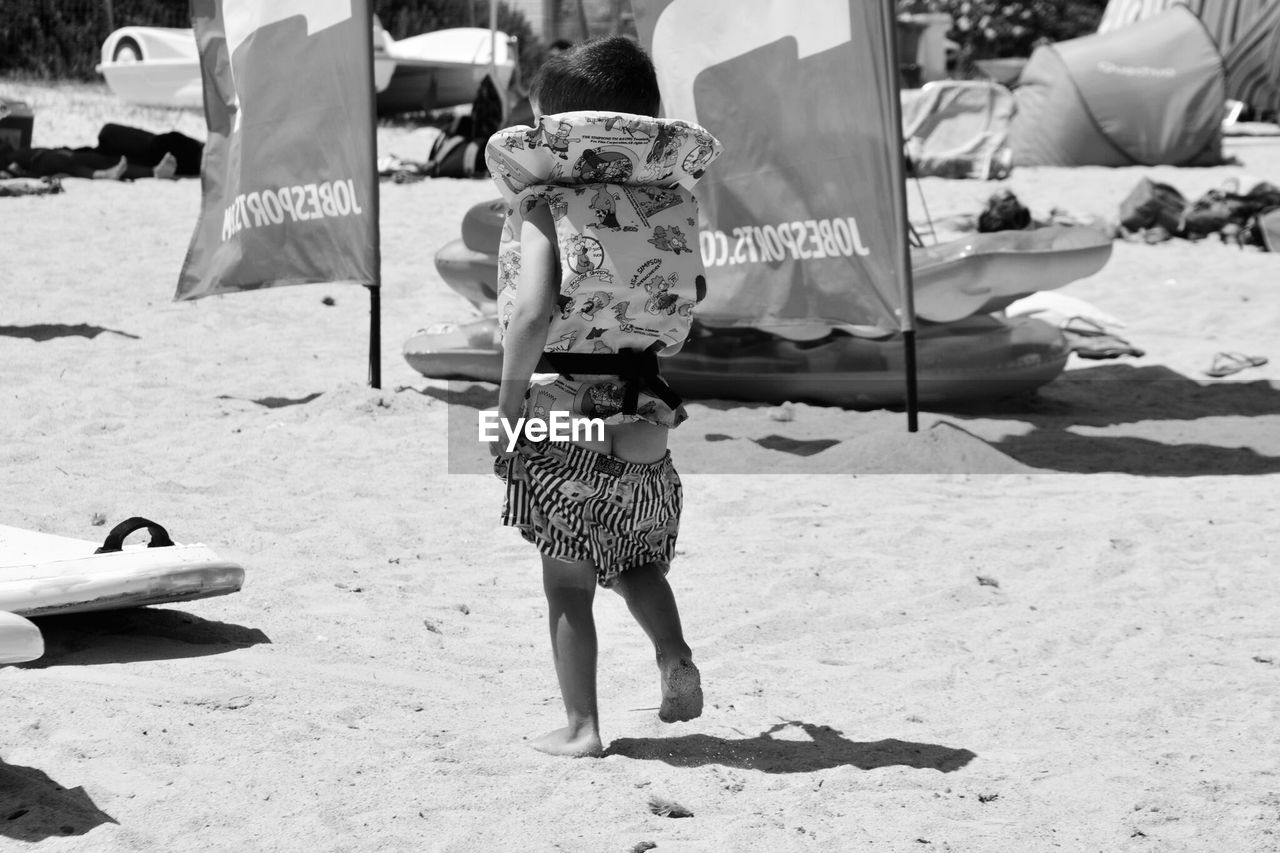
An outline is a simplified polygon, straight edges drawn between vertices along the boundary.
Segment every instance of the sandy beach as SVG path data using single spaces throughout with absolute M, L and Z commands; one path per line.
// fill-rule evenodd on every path
M 647 641 L 611 592 L 597 598 L 604 759 L 555 760 L 525 742 L 562 723 L 535 552 L 497 521 L 503 487 L 493 476 L 449 474 L 449 387 L 417 374 L 400 355 L 404 340 L 422 327 L 476 316 L 431 265 L 471 205 L 497 195 L 486 179 L 382 183 L 382 389 L 366 385 L 369 297 L 363 288 L 311 285 L 174 303 L 172 297 L 200 204 L 199 180 L 65 181 L 60 195 L 0 199 L 0 393 L 1 523 L 91 540 L 132 514 L 161 521 L 179 542 L 202 542 L 246 567 L 241 593 L 187 604 L 39 620 L 48 648 L 42 660 L 0 670 L 0 849 L 55 851 L 636 851 L 925 851 L 1280 851 L 1280 572 L 1280 256 L 1217 242 L 1119 243 L 1103 271 L 1060 289 L 1118 318 L 1144 357 L 1072 363 L 1037 395 L 923 412 L 919 433 L 907 434 L 904 414 L 794 405 L 790 421 L 763 405 L 698 400 L 671 443 L 685 483 L 686 519 L 671 576 L 707 690 L 704 716 L 670 726 L 657 721 L 658 679 Z M 1017 168 L 1004 183 L 926 178 L 908 191 L 914 221 L 955 222 L 1004 185 L 1033 210 L 1111 217 L 1142 175 L 1173 184 L 1191 199 L 1231 178 L 1280 180 L 1280 143 L 1246 139 L 1225 146 L 1239 163 L 1212 168 Z M 36 107 L 36 145 L 90 145 L 103 120 L 205 136 L 197 113 L 119 109 L 104 87 L 59 88 L 0 80 L 0 91 Z M 1203 373 L 1223 350 L 1269 357 L 1271 363 L 1219 380 Z M 379 153 L 420 157 L 423 134 L 391 125 L 379 129 Z M 652 798 L 680 803 L 692 817 L 653 814 Z

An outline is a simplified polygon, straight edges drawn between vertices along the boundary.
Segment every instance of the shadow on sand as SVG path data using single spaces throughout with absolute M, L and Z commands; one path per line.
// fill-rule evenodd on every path
M 282 408 L 290 406 L 307 404 L 322 396 L 321 391 L 296 398 L 276 397 L 266 397 L 253 399 L 241 398 L 228 395 L 218 395 L 216 399 L 229 400 L 244 400 L 271 409 Z
M 179 610 L 145 607 L 33 618 L 45 640 L 45 654 L 39 659 L 19 665 L 24 668 L 39 669 L 61 665 L 93 665 L 188 658 L 218 654 L 271 641 L 261 630 L 204 619 Z
M 661 761 L 676 767 L 693 767 L 713 764 L 772 773 L 802 773 L 847 766 L 867 770 L 898 766 L 952 772 L 966 766 L 977 755 L 966 749 L 888 739 L 871 742 L 856 742 L 845 739 L 840 732 L 828 726 L 793 721 L 777 724 L 754 738 L 730 739 L 699 734 L 665 738 L 621 738 L 612 742 L 605 753 L 641 760 Z M 788 740 L 773 738 L 773 734 L 792 727 L 800 728 L 809 736 L 809 740 Z
M 1041 469 L 1083 473 L 1113 472 L 1147 476 L 1249 475 L 1280 473 L 1280 456 L 1268 456 L 1244 444 L 1252 442 L 1273 446 L 1278 424 L 1269 418 L 1280 414 L 1280 389 L 1268 381 L 1227 381 L 1201 382 L 1161 366 L 1108 365 L 1068 372 L 1031 396 L 947 408 L 946 414 L 960 419 L 1021 421 L 1033 425 L 1030 432 L 989 442 L 991 446 L 1024 464 Z M 1169 423 L 1197 421 L 1217 417 L 1244 418 L 1221 443 L 1212 442 L 1212 425 L 1197 428 L 1197 434 L 1208 434 L 1209 441 L 1186 442 L 1127 435 L 1091 435 L 1071 430 L 1076 427 L 1101 428 L 1143 423 L 1157 436 L 1186 435 L 1187 429 L 1171 429 Z
M 1046 472 L 1115 473 L 1162 477 L 1218 475 L 1256 475 L 1280 473 L 1280 452 L 1272 456 L 1255 448 L 1280 447 L 1280 387 L 1270 381 L 1199 381 L 1162 366 L 1107 365 L 1071 371 L 1032 394 L 928 409 L 961 422 L 974 421 L 965 430 L 1015 461 Z M 476 411 L 496 407 L 496 385 L 452 381 L 447 389 L 427 388 L 421 393 L 450 404 L 450 435 L 460 449 L 475 451 Z M 809 457 L 855 436 L 852 420 L 848 432 L 818 437 L 774 434 L 753 441 L 761 447 L 791 456 Z M 1030 431 L 993 440 L 981 439 L 980 421 L 1017 421 L 1031 425 Z M 696 401 L 713 409 L 759 408 L 768 404 L 710 400 Z M 1218 439 L 1213 422 L 1191 424 L 1218 417 L 1235 417 L 1230 433 Z M 1138 424 L 1128 434 L 1100 435 L 1089 431 Z M 713 432 L 706 441 L 725 441 L 733 437 Z
M 88 324 L 37 324 L 26 326 L 0 326 L 0 336 L 30 339 L 39 343 L 62 337 L 81 337 L 92 339 L 103 333 L 110 333 L 137 340 L 140 336 L 121 331 Z
M 95 805 L 83 788 L 66 788 L 56 783 L 45 773 L 34 768 L 12 765 L 0 760 L 0 837 L 26 842 L 39 842 L 51 837 L 82 836 L 101 825 L 118 822 Z

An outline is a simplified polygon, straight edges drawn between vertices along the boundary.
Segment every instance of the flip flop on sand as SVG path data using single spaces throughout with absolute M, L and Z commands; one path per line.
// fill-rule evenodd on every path
M 1092 318 L 1083 316 L 1074 316 L 1063 322 L 1060 327 L 1072 351 L 1080 357 L 1090 359 L 1109 359 L 1127 355 L 1138 357 L 1145 355 L 1144 351 L 1112 333 L 1104 326 Z
M 1207 375 L 1213 377 L 1225 377 L 1249 368 L 1262 366 L 1268 364 L 1268 358 L 1260 356 L 1250 356 L 1242 353 L 1232 352 L 1220 352 L 1214 355 L 1211 367 L 1203 372 Z

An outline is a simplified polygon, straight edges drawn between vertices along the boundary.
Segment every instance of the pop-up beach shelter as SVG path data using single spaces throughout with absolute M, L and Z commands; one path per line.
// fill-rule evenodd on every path
M 1226 87 L 1228 97 L 1247 103 L 1260 112 L 1274 116 L 1280 112 L 1280 0 L 1274 0 L 1252 20 L 1249 27 L 1239 34 L 1230 47 L 1223 51 L 1227 74 Z
M 1098 32 L 1105 33 L 1124 28 L 1161 13 L 1176 5 L 1183 5 L 1198 16 L 1214 40 L 1222 56 L 1226 74 L 1226 97 L 1250 104 L 1256 110 L 1275 113 L 1280 107 L 1280 2 L 1276 0 L 1110 0 L 1099 23 Z
M 1122 28 L 1162 13 L 1179 4 L 1194 12 L 1202 21 L 1222 53 L 1226 53 L 1239 37 L 1247 32 L 1251 24 L 1268 5 L 1274 5 L 1275 0 L 1110 0 L 1105 9 L 1099 23 L 1097 33 L 1103 33 Z
M 1226 95 L 1222 57 L 1203 22 L 1185 6 L 1177 5 L 1159 14 L 1116 30 L 1036 48 L 1026 66 L 1015 91 L 1017 109 L 1009 131 L 1015 165 L 1048 165 L 1052 166 L 1213 165 L 1221 162 L 1221 122 Z

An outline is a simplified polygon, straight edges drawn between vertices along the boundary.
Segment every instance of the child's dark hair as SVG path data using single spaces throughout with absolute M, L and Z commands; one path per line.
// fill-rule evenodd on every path
M 562 54 L 549 58 L 537 72 L 532 83 L 530 97 L 543 115 L 586 110 L 619 112 L 656 116 L 661 103 L 655 69 L 650 59 L 640 46 L 627 37 L 615 36 L 588 41 Z

